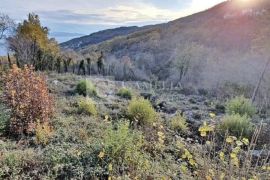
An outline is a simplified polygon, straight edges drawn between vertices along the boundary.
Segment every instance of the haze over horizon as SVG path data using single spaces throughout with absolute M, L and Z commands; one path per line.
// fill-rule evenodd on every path
M 123 26 L 141 26 L 166 22 L 188 15 L 204 10 L 225 0 L 207 0 L 203 1 L 199 0 L 169 0 L 165 2 L 162 0 L 133 0 L 129 1 L 121 0 L 107 0 L 107 2 L 95 0 L 78 0 L 75 5 L 73 1 L 61 0 L 49 0 L 45 2 L 34 0 L 30 0 L 26 3 L 19 0 L 2 0 L 0 6 L 1 12 L 8 15 L 17 22 L 21 22 L 22 20 L 26 19 L 29 12 L 33 12 L 39 15 L 43 26 L 49 27 L 52 37 L 55 37 L 60 43 L 76 37 L 90 34 L 97 31 Z

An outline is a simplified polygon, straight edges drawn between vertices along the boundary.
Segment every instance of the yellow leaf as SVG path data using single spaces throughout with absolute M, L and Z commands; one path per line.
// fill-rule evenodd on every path
M 238 145 L 237 147 L 232 150 L 233 153 L 238 154 L 241 149 Z
M 242 141 L 245 145 L 249 145 L 249 140 L 247 138 L 243 138 Z
M 206 141 L 207 146 L 208 145 L 211 145 L 211 142 L 210 141 Z
M 215 118 L 216 116 L 216 114 L 214 113 L 209 113 L 209 115 L 211 118 Z
M 98 156 L 98 157 L 102 159 L 105 155 L 106 154 L 102 151 L 101 151 Z
M 223 180 L 225 178 L 225 174 L 222 172 L 220 175 L 220 180 Z
M 187 167 L 186 166 L 182 164 L 180 167 L 180 168 L 184 174 L 185 173 L 187 172 Z
M 242 146 L 244 144 L 240 141 L 236 141 L 237 146 Z
M 108 170 L 111 171 L 113 170 L 113 167 L 111 163 L 110 163 L 108 167 Z
M 203 137 L 204 137 L 208 134 L 207 133 L 203 131 L 199 134 Z
M 231 153 L 230 156 L 232 159 L 238 158 L 237 157 L 235 153 Z
M 224 152 L 220 152 L 219 155 L 220 158 L 223 162 L 225 158 L 223 157 L 225 156 Z
M 234 137 L 233 136 L 229 136 L 226 138 L 226 142 L 230 144 L 232 144 L 234 141 Z
M 192 166 L 196 166 L 196 163 L 194 159 L 190 159 L 189 162 L 190 165 Z

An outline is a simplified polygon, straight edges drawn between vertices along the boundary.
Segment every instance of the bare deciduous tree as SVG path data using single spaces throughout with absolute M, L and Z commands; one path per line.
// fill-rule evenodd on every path
M 6 33 L 14 27 L 15 25 L 14 21 L 8 16 L 4 14 L 0 13 L 0 40 L 6 37 Z

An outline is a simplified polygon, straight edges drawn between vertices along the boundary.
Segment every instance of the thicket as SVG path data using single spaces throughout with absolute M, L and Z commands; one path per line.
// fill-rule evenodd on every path
M 19 135 L 24 134 L 30 134 L 34 133 L 38 121 L 40 124 L 49 123 L 54 111 L 54 103 L 52 97 L 49 93 L 45 78 L 43 76 L 36 73 L 30 65 L 30 67 L 26 66 L 21 69 L 14 65 L 3 77 L 4 86 L 3 87 L 3 100 L 6 105 L 10 110 L 9 132 L 13 134 Z

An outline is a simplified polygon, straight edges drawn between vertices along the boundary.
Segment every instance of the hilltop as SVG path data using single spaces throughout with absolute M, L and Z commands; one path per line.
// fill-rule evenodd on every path
M 117 36 L 126 35 L 127 35 L 134 32 L 139 29 L 138 27 L 134 26 L 130 27 L 122 27 L 100 31 L 89 35 L 84 36 L 70 40 L 61 44 L 61 47 L 65 49 L 72 49 L 76 50 L 84 47 L 87 46 L 100 43 L 101 42 L 111 39 Z
M 188 69 L 181 81 L 185 84 L 208 87 L 214 87 L 227 81 L 249 85 L 255 84 L 269 54 L 268 49 L 270 44 L 264 39 L 270 35 L 268 20 L 270 16 L 270 2 L 264 0 L 244 5 L 239 4 L 239 1 L 227 1 L 217 5 L 207 10 L 163 24 L 156 25 L 139 28 L 133 28 L 125 34 L 111 36 L 106 40 L 110 34 L 110 30 L 98 34 L 104 39 L 98 38 L 96 42 L 86 43 L 79 46 L 76 40 L 68 42 L 71 43 L 68 47 L 75 49 L 86 57 L 95 52 L 105 51 L 108 66 L 117 62 L 122 62 L 122 59 L 128 57 L 132 64 L 134 75 L 133 79 L 138 79 L 150 80 L 154 77 L 160 80 L 179 81 L 179 69 L 181 69 L 181 61 L 187 61 Z M 242 65 L 248 64 L 247 67 Z M 94 37 L 95 34 L 89 36 Z M 116 28 L 114 32 L 118 31 Z

